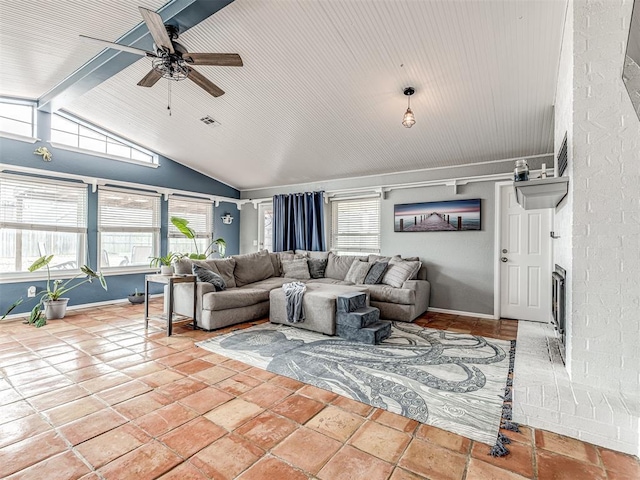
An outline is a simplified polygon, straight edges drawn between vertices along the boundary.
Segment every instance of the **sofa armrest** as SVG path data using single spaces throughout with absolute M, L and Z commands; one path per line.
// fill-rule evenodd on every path
M 415 306 L 417 314 L 419 315 L 427 311 L 429 305 L 430 293 L 430 283 L 425 280 L 409 280 L 404 282 L 402 288 L 410 289 L 415 291 Z
M 174 285 L 174 313 L 191 317 L 193 310 L 193 289 L 194 285 L 191 283 L 182 283 Z M 211 292 L 215 292 L 215 287 L 211 284 L 207 282 L 197 282 L 196 285 L 197 290 L 196 293 L 197 297 L 196 308 L 196 320 L 199 321 L 201 316 L 202 302 L 203 295 Z M 165 292 L 165 299 L 166 295 L 166 289 Z

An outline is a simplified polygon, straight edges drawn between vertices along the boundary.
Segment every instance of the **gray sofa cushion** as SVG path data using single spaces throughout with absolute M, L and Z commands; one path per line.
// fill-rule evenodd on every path
M 216 291 L 221 291 L 226 289 L 226 285 L 223 278 L 217 273 L 207 268 L 205 268 L 200 265 L 193 263 L 192 268 L 193 274 L 196 275 L 198 281 L 212 284 L 215 288 Z
M 385 273 L 388 267 L 388 261 L 381 260 L 374 262 L 369 270 L 364 280 L 364 284 L 370 285 L 375 284 L 380 284 Z
M 329 251 L 327 267 L 325 273 L 325 277 L 332 278 L 340 280 L 344 280 L 353 261 L 362 259 L 366 261 L 368 257 L 341 255 L 339 256 Z
M 211 270 L 217 271 L 224 280 L 227 288 L 232 288 L 236 287 L 235 277 L 234 276 L 235 262 L 235 258 L 226 258 L 222 259 L 213 259 L 206 262 L 211 265 Z
M 311 279 L 324 278 L 328 259 L 310 258 L 307 260 L 309 272 Z
M 357 285 L 359 284 L 363 284 L 366 276 L 368 272 L 372 265 L 367 262 L 357 261 L 353 261 L 345 277 L 345 281 L 350 282 Z
M 283 277 L 292 278 L 303 280 L 311 279 L 306 258 L 299 258 L 301 259 L 286 260 L 282 260 L 282 267 Z
M 274 270 L 268 250 L 263 250 L 255 253 L 234 256 L 235 263 L 234 272 L 236 286 L 239 287 L 274 276 Z
M 280 259 L 277 253 L 276 253 L 270 252 L 272 253 L 269 253 L 270 258 L 274 272 L 274 276 L 281 276 L 281 268 Z
M 371 301 L 394 303 L 400 304 L 411 305 L 415 303 L 415 292 L 413 289 L 397 288 L 386 285 L 365 285 L 370 294 Z
M 262 302 L 268 300 L 269 296 L 269 290 L 259 289 L 245 287 L 239 288 L 228 289 L 224 291 L 209 293 L 204 295 L 202 301 L 203 309 L 215 311 L 244 307 L 254 305 Z
M 291 282 L 291 278 L 277 277 L 270 277 L 270 278 L 263 280 L 241 287 L 243 289 L 251 288 L 267 290 L 271 290 L 276 288 L 280 288 L 283 284 Z
M 340 280 L 331 278 L 328 278 L 324 277 L 326 278 L 312 279 L 305 281 L 306 284 L 316 284 L 337 285 L 353 285 L 353 284 L 344 280 Z

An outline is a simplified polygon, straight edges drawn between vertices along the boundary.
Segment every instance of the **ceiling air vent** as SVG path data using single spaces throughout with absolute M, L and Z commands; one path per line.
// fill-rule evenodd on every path
M 220 122 L 217 121 L 211 117 L 207 115 L 208 116 L 205 116 L 200 119 L 204 124 L 213 126 L 214 127 L 220 126 L 221 125 Z

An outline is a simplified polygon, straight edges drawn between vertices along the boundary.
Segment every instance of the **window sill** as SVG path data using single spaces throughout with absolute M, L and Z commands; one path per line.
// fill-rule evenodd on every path
M 153 168 L 157 168 L 160 166 L 159 163 L 151 163 L 138 160 L 121 157 L 114 155 L 94 151 L 70 146 L 53 142 L 49 142 L 52 147 L 63 150 L 95 156 L 137 165 L 147 167 Z
M 151 268 L 147 266 L 139 266 L 135 267 L 117 267 L 105 268 L 100 271 L 106 277 L 119 275 L 136 274 L 142 274 L 140 273 L 149 274 L 154 274 L 159 272 L 159 269 Z
M 24 142 L 29 143 L 35 143 L 41 140 L 37 138 L 15 134 L 14 134 L 7 132 L 1 132 L 0 130 L 0 137 Z

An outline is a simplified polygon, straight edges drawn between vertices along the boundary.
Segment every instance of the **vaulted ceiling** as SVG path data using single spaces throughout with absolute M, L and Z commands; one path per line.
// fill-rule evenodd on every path
M 241 54 L 244 67 L 198 67 L 203 74 L 227 93 L 215 99 L 189 81 L 171 82 L 171 115 L 167 114 L 168 81 L 162 79 L 151 89 L 135 85 L 150 70 L 150 58 L 139 59 L 80 96 L 64 101 L 63 109 L 239 189 L 246 189 L 457 165 L 548 153 L 553 150 L 553 107 L 566 0 L 419 1 L 415 0 L 236 0 L 180 35 L 179 41 L 192 52 L 228 52 Z M 164 0 L 30 1 L 0 0 L 0 46 L 4 63 L 0 73 L 0 95 L 38 99 L 101 51 L 102 47 L 80 41 L 79 33 L 114 41 L 141 23 L 138 5 L 157 10 L 165 4 Z M 400 125 L 408 101 L 401 91 L 409 85 L 417 91 L 410 100 L 417 122 L 412 129 Z M 209 127 L 199 120 L 207 114 L 221 124 Z

